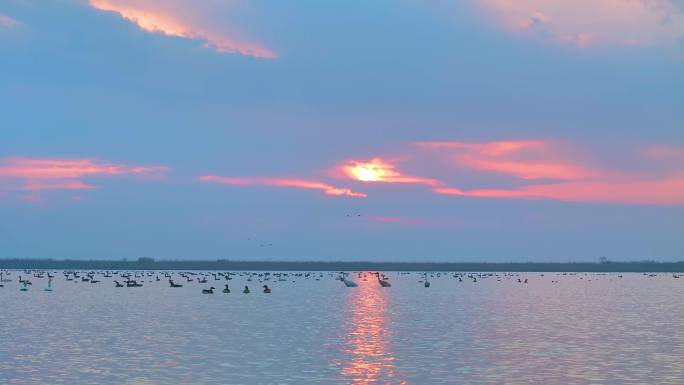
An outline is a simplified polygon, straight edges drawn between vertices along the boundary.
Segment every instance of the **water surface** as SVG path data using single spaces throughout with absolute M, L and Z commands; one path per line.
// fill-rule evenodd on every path
M 386 273 L 393 287 L 381 288 L 372 276 L 365 281 L 351 276 L 360 286 L 348 289 L 330 273 L 267 282 L 274 292 L 264 295 L 256 278 L 250 283 L 245 276 L 203 284 L 183 282 L 184 288 L 171 289 L 166 282 L 147 277 L 142 288 L 116 288 L 108 277 L 100 283 L 68 282 L 58 273 L 52 293 L 43 292 L 47 279 L 33 278 L 29 292 L 19 292 L 18 271 L 0 292 L 0 384 L 523 384 L 684 384 L 684 280 L 665 274 L 652 277 L 639 274 L 589 274 L 565 275 L 533 273 L 458 281 L 450 274 L 431 277 L 431 288 L 424 288 L 419 274 Z M 219 289 L 215 295 L 201 294 L 201 289 L 212 285 Z M 221 294 L 224 283 L 230 283 L 232 294 Z M 246 283 L 253 289 L 251 294 L 240 293 Z M 528 278 L 529 284 L 519 283 L 517 278 Z

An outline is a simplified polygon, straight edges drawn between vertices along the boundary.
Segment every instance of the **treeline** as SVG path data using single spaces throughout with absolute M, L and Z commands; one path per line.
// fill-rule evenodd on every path
M 277 261 L 248 261 L 226 260 L 202 261 L 180 260 L 156 260 L 149 258 L 141 258 L 137 260 L 77 260 L 29 259 L 0 259 L 0 269 L 109 270 L 213 270 L 234 271 L 238 270 L 253 271 L 259 270 L 264 271 L 436 271 L 493 272 L 499 271 L 516 272 L 684 272 L 684 261 L 674 262 L 639 261 L 635 262 L 616 262 L 604 261 L 596 263 L 585 262 L 569 263 L 544 263 L 536 262 L 514 263 L 444 262 L 337 262 L 304 261 L 299 262 Z

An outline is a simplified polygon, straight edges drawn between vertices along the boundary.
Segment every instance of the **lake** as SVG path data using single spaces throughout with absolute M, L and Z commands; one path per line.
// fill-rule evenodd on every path
M 349 289 L 331 273 L 312 273 L 308 276 L 291 274 L 259 283 L 260 276 L 236 273 L 230 281 L 207 274 L 208 283 L 189 282 L 172 272 L 175 281 L 185 286 L 172 289 L 162 273 L 135 279 L 143 282 L 143 287 L 114 288 L 113 279 L 95 275 L 102 283 L 67 281 L 59 271 L 53 281 L 54 292 L 44 292 L 47 281 L 14 270 L 0 290 L 0 384 L 644 384 L 684 384 L 684 279 L 675 279 L 672 274 L 595 274 L 519 273 L 476 276 L 477 282 L 463 274 L 461 283 L 452 273 L 433 274 L 430 288 L 423 287 L 423 274 L 386 272 L 392 287 L 380 287 L 375 276 L 348 276 L 360 285 Z M 32 280 L 27 292 L 20 292 L 19 275 Z M 209 286 L 216 286 L 216 295 L 201 294 Z M 260 290 L 263 283 L 273 288 L 269 295 Z M 231 294 L 220 292 L 226 283 L 230 285 Z M 241 294 L 246 284 L 251 287 L 251 294 Z

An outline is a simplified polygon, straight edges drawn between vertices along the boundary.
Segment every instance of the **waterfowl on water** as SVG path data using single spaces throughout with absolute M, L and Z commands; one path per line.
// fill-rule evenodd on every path
M 51 286 L 52 278 L 49 278 L 48 281 L 48 285 L 45 289 L 44 287 L 44 291 L 48 292 L 52 292 L 53 290 Z
M 225 284 L 225 288 L 223 289 L 223 293 L 230 293 L 229 285 L 227 284 Z
M 424 273 L 424 286 L 425 288 L 429 288 L 431 284 L 428 278 L 428 274 L 426 273 Z M 420 280 L 419 282 L 421 282 Z
M 248 287 L 249 286 L 245 286 L 243 290 L 243 293 L 246 294 L 250 293 L 250 291 Z
M 184 285 L 174 283 L 174 281 L 170 279 L 169 280 L 170 287 L 175 288 L 181 287 Z
M 202 292 L 204 294 L 214 294 L 214 289 L 215 289 L 214 287 L 210 287 L 210 289 L 203 289 Z
M 375 274 L 379 283 L 381 287 L 391 287 L 391 284 L 386 279 L 382 279 L 380 278 L 380 274 L 381 273 L 377 272 Z M 383 274 L 383 278 L 385 278 L 384 276 Z
M 339 279 L 344 283 L 346 287 L 357 287 L 358 285 L 353 281 L 349 280 L 344 277 L 340 277 Z
M 271 293 L 271 289 L 267 286 L 269 285 L 263 285 L 263 293 Z
M 133 280 L 127 280 L 126 283 L 126 287 L 141 287 L 143 286 L 142 283 L 138 283 L 137 281 Z
M 113 282 L 115 283 L 115 287 L 123 287 L 125 286 L 118 281 L 116 280 Z

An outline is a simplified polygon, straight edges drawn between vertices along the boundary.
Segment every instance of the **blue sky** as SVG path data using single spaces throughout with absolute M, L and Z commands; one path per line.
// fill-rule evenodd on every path
M 214 259 L 465 261 L 585 261 L 605 256 L 617 260 L 683 260 L 684 212 L 684 6 L 679 0 L 620 0 L 342 1 L 320 2 L 145 0 L 5 0 L 0 5 L 0 257 Z

